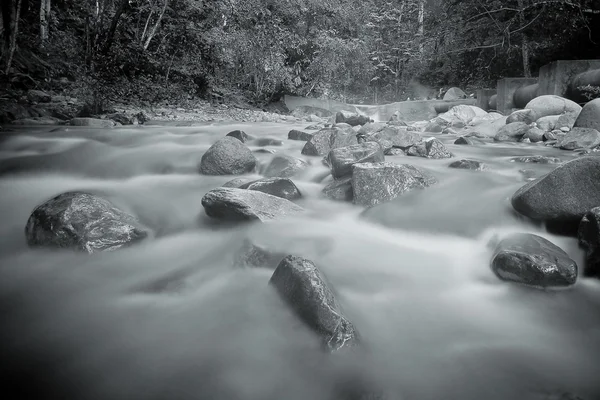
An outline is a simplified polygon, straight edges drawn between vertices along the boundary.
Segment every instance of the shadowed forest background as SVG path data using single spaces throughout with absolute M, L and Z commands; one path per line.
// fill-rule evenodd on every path
M 356 103 L 382 103 L 407 99 L 435 97 L 438 93 L 429 87 L 460 86 L 468 90 L 475 87 L 495 87 L 495 80 L 507 76 L 536 76 L 539 67 L 557 59 L 592 59 L 600 57 L 600 0 L 200 0 L 4 0 L 2 4 L 2 86 L 8 90 L 43 89 L 72 94 L 97 108 L 114 101 L 151 105 L 167 101 L 181 104 L 198 97 L 228 101 L 237 97 L 256 105 L 277 101 L 284 94 L 327 98 Z

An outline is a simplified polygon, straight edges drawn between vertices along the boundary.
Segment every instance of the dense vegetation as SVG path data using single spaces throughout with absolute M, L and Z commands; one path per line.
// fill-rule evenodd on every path
M 596 58 L 600 56 L 600 1 L 593 0 L 3 0 L 2 5 L 2 84 L 8 87 L 80 91 L 98 104 L 117 99 L 133 102 L 183 101 L 199 97 L 240 96 L 258 103 L 277 100 L 283 93 L 374 103 L 434 95 L 425 87 L 462 86 L 490 86 L 498 77 L 536 74 L 540 66 L 555 59 Z

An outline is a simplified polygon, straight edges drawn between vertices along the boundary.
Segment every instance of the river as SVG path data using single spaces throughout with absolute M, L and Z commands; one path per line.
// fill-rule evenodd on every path
M 411 194 L 372 215 L 380 224 L 361 216 L 362 209 L 320 197 L 327 169 L 318 158 L 299 155 L 304 142 L 287 140 L 287 132 L 304 124 L 251 123 L 177 127 L 120 127 L 111 130 L 57 127 L 16 128 L 16 132 L 4 132 L 0 149 L 0 206 L 3 215 L 0 227 L 0 284 L 2 376 L 20 395 L 10 399 L 55 398 L 90 400 L 146 399 L 277 400 L 328 400 L 335 385 L 356 375 L 371 380 L 388 392 L 389 399 L 424 400 L 507 400 L 560 399 L 556 395 L 567 391 L 587 400 L 600 399 L 600 281 L 579 277 L 577 284 L 568 290 L 546 291 L 526 288 L 499 281 L 489 268 L 493 238 L 512 232 L 531 232 L 546 237 L 569 253 L 582 269 L 584 255 L 573 238 L 552 235 L 512 214 L 509 198 L 526 181 L 519 169 L 529 169 L 538 177 L 556 166 L 513 163 L 509 158 L 522 155 L 546 155 L 568 160 L 576 155 L 540 145 L 508 143 L 467 146 L 452 145 L 455 136 L 437 135 L 457 157 L 483 160 L 490 168 L 479 172 L 447 168 L 451 161 L 386 155 L 386 161 L 415 164 L 432 172 L 440 183 Z M 216 140 L 235 128 L 253 135 L 284 140 L 284 145 L 267 148 L 309 160 L 313 165 L 293 179 L 304 196 L 299 202 L 309 214 L 264 224 L 221 225 L 205 217 L 201 202 L 202 195 L 233 177 L 198 175 L 197 166 L 203 153 Z M 271 269 L 235 269 L 231 262 L 245 239 L 313 260 L 331 281 L 347 315 L 361 333 L 369 356 L 341 361 L 318 353 L 318 339 L 301 326 L 268 284 Z M 26 247 L 24 226 L 34 207 L 59 193 L 71 190 L 85 190 L 100 194 L 137 217 L 155 233 L 152 238 L 135 247 L 91 255 Z M 274 155 L 256 153 L 263 168 Z

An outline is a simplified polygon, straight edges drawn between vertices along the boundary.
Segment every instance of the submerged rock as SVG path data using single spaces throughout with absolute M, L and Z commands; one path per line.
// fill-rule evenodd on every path
M 432 138 L 409 148 L 406 152 L 407 155 L 412 156 L 416 156 L 434 159 L 439 159 L 450 158 L 454 155 L 449 151 L 447 149 L 441 141 L 435 138 Z
M 270 146 L 281 146 L 283 145 L 283 141 L 277 139 L 267 138 L 260 138 L 252 140 L 251 146 L 252 145 L 261 147 Z
M 585 214 L 580 223 L 578 231 L 578 238 L 580 246 L 586 250 L 586 259 L 585 261 L 584 276 L 600 278 L 600 207 L 593 208 Z
M 272 177 L 274 178 L 266 178 L 257 180 L 242 184 L 239 188 L 242 189 L 255 190 L 289 200 L 295 200 L 302 197 L 300 192 L 296 185 L 288 178 Z
M 257 191 L 235 188 L 218 188 L 210 191 L 203 197 L 201 201 L 207 215 L 212 218 L 228 221 L 242 221 L 259 220 L 263 222 L 271 220 L 288 215 L 298 214 L 305 210 L 288 200 L 265 193 Z
M 527 156 L 515 157 L 510 159 L 511 162 L 529 163 L 542 164 L 556 164 L 561 162 L 560 158 L 545 156 L 541 156 Z
M 357 138 L 355 133 L 350 133 L 338 128 L 325 128 L 315 133 L 311 139 L 308 140 L 301 152 L 303 155 L 325 156 L 333 149 L 352 145 L 358 143 Z
M 258 245 L 247 239 L 245 239 L 240 249 L 235 254 L 233 265 L 238 268 L 248 267 L 255 268 L 264 268 L 275 269 L 286 255 L 286 254 L 271 251 L 264 247 Z
M 378 163 L 365 163 L 355 164 L 352 168 L 352 184 L 355 204 L 365 206 L 371 206 L 391 200 L 413 189 L 428 187 L 438 182 L 435 178 L 427 172 L 409 164 L 396 164 L 388 162 L 380 162 Z
M 322 191 L 325 196 L 326 197 L 332 200 L 341 201 L 353 201 L 353 195 L 352 178 L 350 177 L 340 179 L 336 180 L 328 184 Z
M 309 166 L 307 162 L 301 159 L 289 156 L 277 156 L 272 159 L 270 163 L 267 167 L 263 174 L 266 177 L 278 177 L 287 178 L 292 177 Z
M 257 161 L 251 150 L 247 147 L 239 140 L 232 137 L 226 137 L 221 139 L 211 146 L 202 156 L 199 168 L 200 173 L 206 175 L 233 175 L 246 173 L 251 171 L 255 168 Z
M 450 164 L 449 166 L 450 168 L 463 169 L 473 170 L 480 171 L 487 169 L 487 165 L 484 163 L 479 161 L 473 160 L 461 159 Z
M 373 142 L 366 142 L 359 144 L 343 147 L 331 150 L 327 156 L 327 160 L 330 166 L 332 175 L 336 180 L 352 173 L 352 165 L 363 162 L 380 162 L 384 161 L 384 154 L 380 144 Z
M 577 265 L 564 251 L 549 241 L 539 236 L 525 233 L 511 235 L 500 242 L 497 246 L 491 262 L 492 269 L 499 278 L 506 281 L 510 281 L 537 287 L 560 287 L 573 285 L 577 277 Z
M 117 208 L 109 201 L 95 195 L 83 192 L 65 192 L 45 202 L 34 209 L 26 224 L 25 232 L 28 245 L 33 247 L 42 246 L 77 249 L 91 253 L 115 250 L 140 241 L 149 235 L 149 231 L 139 223 L 135 217 Z
M 272 276 L 269 283 L 304 324 L 321 338 L 325 351 L 334 352 L 357 346 L 359 342 L 358 334 L 352 323 L 345 317 L 328 281 L 319 269 L 309 260 L 297 256 L 289 255 L 280 262 Z

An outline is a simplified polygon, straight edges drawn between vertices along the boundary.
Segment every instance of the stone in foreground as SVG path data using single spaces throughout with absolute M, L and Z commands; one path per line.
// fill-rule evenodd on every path
M 441 141 L 435 138 L 431 138 L 421 143 L 415 145 L 411 147 L 407 150 L 406 154 L 410 156 L 416 156 L 434 159 L 439 159 L 450 158 L 454 155 L 449 151 L 447 149 Z
M 600 157 L 586 156 L 563 163 L 551 172 L 540 178 L 527 184 L 518 190 L 512 197 L 511 202 L 515 210 L 524 215 L 535 220 L 544 221 L 562 226 L 568 230 L 576 230 L 581 219 L 586 212 L 600 204 Z
M 233 137 L 228 136 L 219 140 L 208 149 L 201 158 L 199 169 L 200 173 L 206 175 L 233 175 L 251 172 L 255 168 L 257 161 L 251 150 L 244 145 L 241 141 Z
M 589 149 L 594 148 L 600 145 L 600 132 L 592 128 L 584 128 L 576 127 L 571 130 L 558 142 L 558 146 L 562 149 L 568 150 L 585 149 Z
M 274 287 L 280 296 L 305 325 L 320 337 L 326 351 L 334 352 L 357 346 L 359 342 L 358 334 L 352 323 L 345 317 L 337 300 L 327 280 L 320 270 L 309 260 L 288 254 L 279 264 L 270 279 L 269 284 Z
M 201 201 L 207 215 L 212 218 L 228 221 L 246 221 L 259 220 L 263 222 L 275 219 L 281 217 L 300 213 L 305 210 L 288 200 L 265 193 L 257 191 L 235 188 L 225 188 L 221 187 L 210 191 L 203 197 Z
M 462 159 L 449 164 L 449 168 L 462 169 L 466 169 L 470 170 L 481 171 L 487 169 L 487 165 L 484 163 L 476 160 L 472 160 Z
M 255 190 L 288 200 L 295 200 L 301 198 L 302 196 L 298 188 L 290 179 L 286 178 L 275 177 L 273 178 L 265 178 L 242 184 L 239 188 L 242 189 Z
M 337 179 L 350 175 L 352 172 L 352 165 L 357 163 L 372 162 L 380 162 L 384 161 L 384 154 L 380 145 L 375 142 L 367 142 L 349 146 L 331 150 L 327 157 L 331 170 L 332 176 Z
M 580 223 L 578 233 L 578 238 L 580 246 L 586 250 L 586 256 L 584 272 L 584 276 L 600 278 L 600 207 L 593 208 L 585 214 Z
M 536 287 L 563 287 L 573 285 L 577 278 L 577 265 L 563 250 L 549 241 L 539 236 L 527 233 L 511 234 L 500 242 L 497 246 L 491 262 L 492 271 L 502 280 L 519 283 Z
M 306 143 L 301 152 L 303 155 L 321 156 L 325 156 L 333 149 L 352 145 L 358 143 L 357 138 L 355 133 L 350 133 L 338 128 L 325 128 L 315 133 L 311 139 Z
M 438 182 L 435 178 L 427 172 L 409 164 L 396 164 L 388 162 L 381 162 L 379 163 L 365 163 L 355 164 L 352 168 L 352 184 L 355 204 L 369 207 L 392 200 L 402 194 L 415 189 L 428 187 Z
M 267 167 L 263 174 L 266 177 L 278 177 L 287 178 L 292 177 L 301 171 L 308 167 L 309 164 L 305 161 L 301 159 L 289 156 L 275 156 Z
M 149 231 L 139 223 L 135 217 L 117 208 L 109 201 L 95 195 L 83 192 L 66 192 L 47 201 L 35 208 L 27 222 L 25 232 L 28 245 L 33 247 L 40 246 L 75 249 L 91 253 L 102 251 L 112 251 L 140 241 L 149 235 Z

